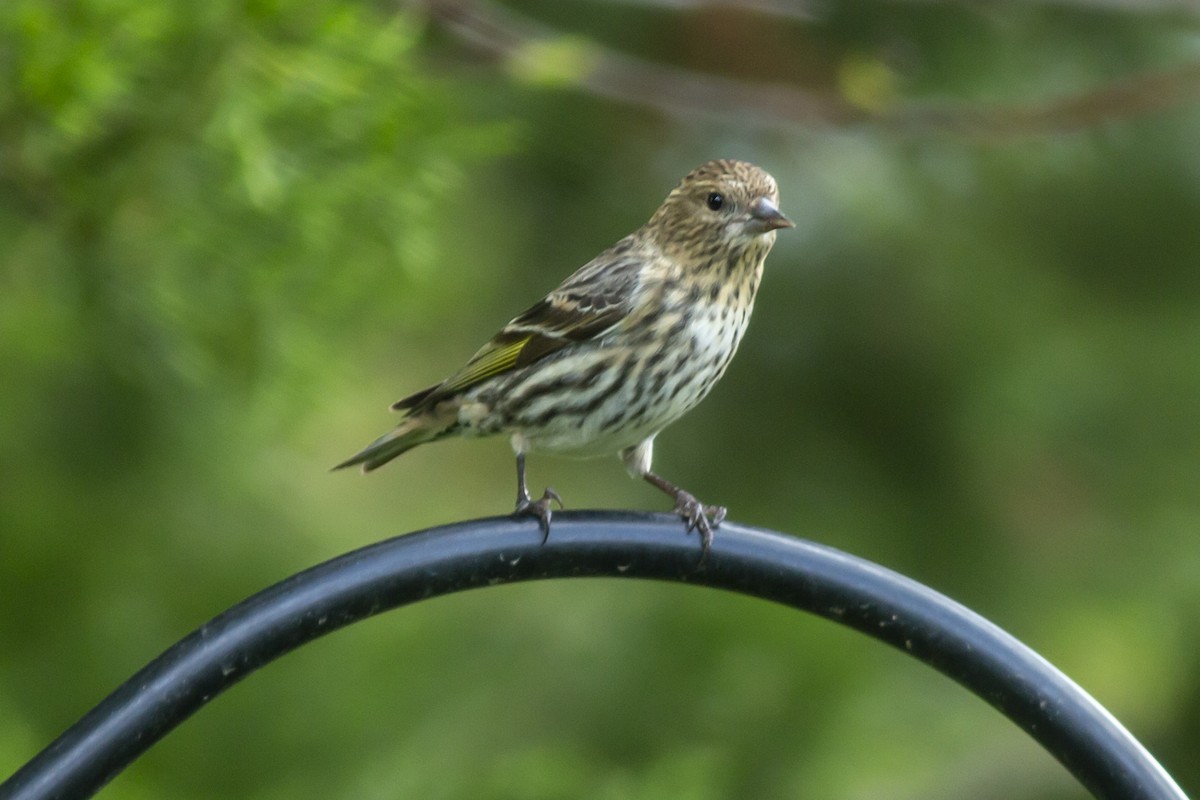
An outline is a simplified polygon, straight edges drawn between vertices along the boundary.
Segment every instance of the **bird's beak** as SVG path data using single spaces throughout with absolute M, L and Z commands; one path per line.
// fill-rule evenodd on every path
M 779 210 L 776 205 L 765 196 L 755 201 L 751 207 L 751 218 L 748 224 L 750 228 L 758 233 L 764 233 L 778 229 L 795 227 L 794 223 Z

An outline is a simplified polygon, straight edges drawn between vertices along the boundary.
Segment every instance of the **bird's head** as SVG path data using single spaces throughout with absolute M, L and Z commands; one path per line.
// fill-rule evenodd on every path
M 768 244 L 773 241 L 777 229 L 795 226 L 779 209 L 779 192 L 774 177 L 749 162 L 722 159 L 708 162 L 691 171 L 670 194 L 648 223 L 648 228 L 663 241 L 674 244 L 700 245 L 706 247 L 717 245 L 744 247 L 764 236 Z

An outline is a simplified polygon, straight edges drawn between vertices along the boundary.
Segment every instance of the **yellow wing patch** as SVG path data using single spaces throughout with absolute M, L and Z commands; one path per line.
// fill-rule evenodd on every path
M 472 386 L 493 376 L 509 370 L 515 365 L 523 349 L 533 337 L 529 335 L 511 342 L 501 344 L 492 342 L 483 348 L 457 373 L 450 378 L 438 389 L 439 393 L 449 394 Z

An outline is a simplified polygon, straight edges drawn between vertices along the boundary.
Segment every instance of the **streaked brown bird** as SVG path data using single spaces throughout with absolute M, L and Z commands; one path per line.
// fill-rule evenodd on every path
M 518 487 L 515 513 L 537 516 L 545 536 L 549 535 L 552 502 L 563 503 L 550 487 L 537 499 L 530 498 L 525 479 L 526 453 L 540 451 L 585 457 L 619 453 L 629 471 L 671 496 L 689 531 L 698 529 L 705 554 L 727 509 L 702 504 L 690 493 L 650 471 L 655 435 L 699 403 L 725 372 L 747 327 L 767 256 L 779 229 L 794 225 L 780 210 L 777 182 L 764 170 L 743 161 L 713 160 L 688 173 L 644 226 L 610 247 L 504 327 L 459 370 L 444 381 L 395 402 L 392 408 L 405 414 L 398 426 L 334 469 L 358 465 L 369 472 L 418 445 L 453 435 L 476 436 L 509 433 L 516 456 Z

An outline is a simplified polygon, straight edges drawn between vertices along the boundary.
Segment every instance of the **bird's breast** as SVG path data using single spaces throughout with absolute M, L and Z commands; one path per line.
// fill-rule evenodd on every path
M 565 350 L 479 390 L 480 400 L 485 400 L 490 412 L 471 426 L 474 432 L 517 431 L 527 448 L 589 457 L 634 446 L 670 424 L 701 401 L 725 372 L 747 327 L 758 279 L 752 273 L 733 281 L 663 284 L 655 302 L 645 304 L 620 325 L 596 340 Z

